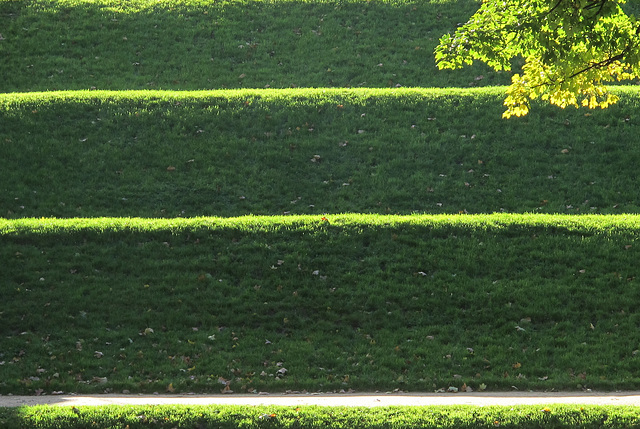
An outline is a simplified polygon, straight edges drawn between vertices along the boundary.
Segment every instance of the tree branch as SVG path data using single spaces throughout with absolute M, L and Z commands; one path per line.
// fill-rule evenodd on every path
M 592 64 L 564 79 L 562 82 L 569 80 L 579 75 L 592 69 L 597 68 L 606 67 L 616 61 L 621 60 L 624 56 L 629 47 L 627 47 L 623 52 L 607 59 L 596 63 L 592 63 Z
M 592 69 L 597 68 L 606 67 L 616 61 L 623 59 L 626 53 L 631 47 L 629 44 L 621 53 L 602 61 L 595 63 L 593 63 L 586 67 L 559 81 L 560 84 L 565 82 L 575 77 Z M 536 88 L 555 83 L 554 81 L 549 80 L 548 82 L 544 82 L 537 85 L 530 87 L 532 88 Z
M 604 60 L 599 62 L 593 63 L 567 77 L 562 79 L 559 83 L 563 83 L 575 77 L 592 69 L 597 68 L 606 67 L 610 65 L 616 61 L 622 60 L 628 52 L 632 49 L 634 45 L 633 39 L 619 54 L 615 55 Z M 554 83 L 553 81 L 549 80 L 548 82 L 539 84 L 531 87 L 532 88 L 537 88 L 546 85 L 550 85 Z M 636 30 L 636 34 L 640 36 L 640 24 Z

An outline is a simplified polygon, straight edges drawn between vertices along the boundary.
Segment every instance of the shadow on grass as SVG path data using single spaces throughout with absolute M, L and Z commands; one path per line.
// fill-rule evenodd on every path
M 457 23 L 466 21 L 478 7 L 476 2 L 466 0 L 436 3 L 404 1 L 382 2 L 348 1 L 344 2 L 262 1 L 163 3 L 136 1 L 124 5 L 111 1 L 89 2 L 1 2 L 0 13 L 6 23 L 2 33 L 3 62 L 0 66 L 0 74 L 4 77 L 0 90 L 6 92 L 79 89 L 180 89 L 326 87 L 432 87 L 506 84 L 510 81 L 508 75 L 493 73 L 485 67 L 474 67 L 454 72 L 436 71 L 433 52 L 440 36 L 456 28 Z

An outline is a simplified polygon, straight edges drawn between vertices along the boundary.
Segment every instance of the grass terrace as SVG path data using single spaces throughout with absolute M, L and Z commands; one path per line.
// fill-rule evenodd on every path
M 615 87 L 622 101 L 607 110 L 562 110 L 537 104 L 527 117 L 502 121 L 504 86 L 511 77 L 476 65 L 458 72 L 437 72 L 432 53 L 439 36 L 465 21 L 479 5 L 473 1 L 203 1 L 28 0 L 0 2 L 0 217 L 0 394 L 250 392 L 430 391 L 640 389 L 639 195 L 637 166 L 640 162 L 639 88 L 632 85 Z M 25 411 L 30 422 L 47 421 L 47 410 Z M 0 423 L 16 417 L 5 410 Z
M 0 2 L 0 16 L 4 21 L 0 52 L 7 60 L 0 63 L 1 90 L 5 92 L 100 89 L 117 91 L 137 89 L 198 90 L 242 88 L 397 87 L 445 87 L 510 83 L 507 73 L 497 74 L 479 66 L 461 73 L 436 71 L 433 51 L 441 35 L 455 28 L 457 23 L 466 21 L 479 6 L 471 0 L 422 2 L 406 0 L 363 1 L 249 0 L 218 1 L 200 0 L 10 0 Z
M 634 115 L 640 109 L 636 86 L 617 89 L 623 100 L 612 109 L 588 113 L 540 106 L 528 117 L 506 121 L 501 119 L 501 89 L 263 89 L 190 92 L 162 91 L 78 91 L 0 94 L 3 126 L 0 139 L 0 170 L 7 172 L 0 185 L 0 210 L 5 217 L 91 217 L 100 216 L 171 217 L 347 213 L 409 214 L 414 213 L 517 213 L 618 214 L 639 212 L 636 165 L 640 164 L 640 149 L 636 144 L 640 131 Z
M 7 394 L 46 391 L 216 392 L 228 388 L 237 392 L 281 391 L 394 390 L 430 391 L 464 386 L 475 390 L 548 389 L 633 389 L 637 382 L 639 316 L 635 303 L 640 297 L 636 277 L 638 216 L 515 215 L 412 215 L 408 216 L 347 214 L 266 217 L 158 219 L 121 218 L 27 219 L 5 220 L 0 225 L 5 277 L 15 282 L 2 293 L 11 305 L 2 312 L 5 354 L 3 389 Z

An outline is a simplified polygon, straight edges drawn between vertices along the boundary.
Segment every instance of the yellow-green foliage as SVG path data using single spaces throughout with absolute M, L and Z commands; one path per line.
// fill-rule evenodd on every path
M 607 91 L 605 83 L 631 80 L 640 77 L 640 47 L 637 42 L 640 29 L 634 15 L 628 15 L 623 8 L 624 0 L 540 0 L 532 1 L 512 0 L 506 1 L 490 0 L 485 2 L 466 24 L 458 29 L 453 36 L 448 34 L 441 38 L 436 54 L 439 68 L 458 68 L 479 59 L 497 70 L 511 70 L 513 58 L 520 57 L 524 59 L 521 73 L 514 74 L 504 103 L 507 107 L 503 117 L 524 116 L 529 110 L 529 100 L 540 98 L 560 107 L 577 106 L 605 108 L 619 99 Z

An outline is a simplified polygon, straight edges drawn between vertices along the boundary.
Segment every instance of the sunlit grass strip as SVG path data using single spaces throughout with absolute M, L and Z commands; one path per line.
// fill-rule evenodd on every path
M 83 90 L 28 92 L 0 93 L 0 106 L 5 110 L 25 104 L 30 105 L 47 105 L 52 103 L 69 102 L 83 103 L 98 100 L 105 102 L 137 101 L 141 102 L 160 101 L 180 101 L 187 100 L 196 102 L 213 98 L 238 99 L 244 101 L 255 98 L 270 102 L 301 99 L 316 100 L 324 98 L 331 99 L 336 97 L 349 99 L 354 102 L 363 102 L 372 97 L 434 97 L 501 96 L 507 87 L 496 86 L 475 88 L 320 88 L 254 89 L 256 88 L 241 89 L 185 91 L 169 90 L 123 90 L 119 91 L 103 90 Z M 640 96 L 640 86 L 618 86 L 608 88 L 613 92 L 619 95 L 630 96 Z
M 549 428 L 622 428 L 635 427 L 640 424 L 640 407 L 630 407 L 563 405 L 500 407 L 447 406 L 429 407 L 381 407 L 371 408 L 353 407 L 297 407 L 263 406 L 251 407 L 214 405 L 208 406 L 165 405 L 161 406 L 127 406 L 67 407 L 43 406 L 0 409 L 0 422 L 6 427 L 28 427 L 36 429 L 44 429 L 64 427 L 68 429 L 91 427 L 142 427 L 149 428 L 172 427 L 227 428 L 352 428 L 356 429 L 383 428 L 481 428 L 504 427 Z
M 338 97 L 348 99 L 354 102 L 363 102 L 372 97 L 391 97 L 414 96 L 426 97 L 480 95 L 501 95 L 504 91 L 505 87 L 487 87 L 485 88 L 307 88 L 269 89 L 240 89 L 218 90 L 185 91 L 167 90 L 124 90 L 120 91 L 100 90 L 84 90 L 0 93 L 0 105 L 4 110 L 24 104 L 31 105 L 46 105 L 54 103 L 74 102 L 83 103 L 99 100 L 109 102 L 137 101 L 141 102 L 164 101 L 191 101 L 196 102 L 209 99 L 238 99 L 244 102 L 248 99 L 259 98 L 264 101 L 272 102 L 302 99 L 308 100 L 329 99 Z M 627 92 L 640 92 L 640 87 L 626 87 L 622 89 Z
M 496 232 L 507 229 L 525 229 L 530 228 L 595 234 L 640 231 L 640 215 L 633 214 L 617 215 L 562 215 L 540 214 L 513 214 L 497 213 L 495 214 L 463 215 L 393 215 L 357 214 L 270 216 L 210 217 L 157 219 L 143 218 L 72 218 L 66 219 L 48 218 L 0 219 L 0 235 L 68 233 L 79 232 L 111 232 L 128 231 L 132 232 L 179 231 L 202 229 L 214 230 L 225 229 L 268 231 L 283 229 L 288 230 L 312 230 L 320 228 L 355 228 L 380 227 L 401 228 L 407 226 L 416 226 L 437 229 L 492 230 Z

